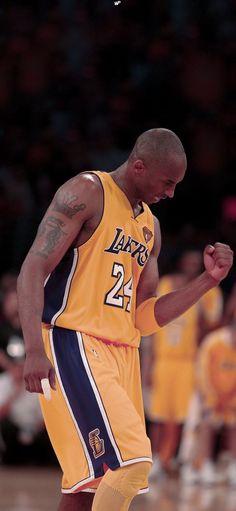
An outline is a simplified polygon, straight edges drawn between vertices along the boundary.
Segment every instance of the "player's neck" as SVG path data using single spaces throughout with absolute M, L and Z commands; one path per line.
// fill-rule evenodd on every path
M 127 174 L 127 163 L 125 163 L 118 168 L 114 171 L 110 173 L 114 181 L 125 194 L 131 205 L 134 210 L 140 205 L 141 199 L 136 197 L 135 194 L 135 189 L 134 184 L 129 178 Z

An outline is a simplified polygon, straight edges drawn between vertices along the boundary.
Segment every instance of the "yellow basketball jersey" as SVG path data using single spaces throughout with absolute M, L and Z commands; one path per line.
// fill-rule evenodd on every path
M 136 292 L 141 273 L 145 266 L 153 246 L 154 238 L 154 222 L 152 214 L 148 206 L 142 202 L 142 211 L 135 219 L 131 204 L 125 194 L 107 172 L 94 172 L 101 182 L 104 194 L 104 206 L 103 215 L 99 225 L 89 240 L 79 247 L 70 249 L 49 277 L 45 286 L 45 304 L 43 318 L 45 323 L 83 332 L 102 339 L 134 346 L 139 346 L 140 334 L 134 325 L 136 302 Z
M 223 309 L 223 295 L 220 287 L 214 287 L 201 297 L 198 303 L 199 303 L 200 312 L 202 313 L 205 318 L 207 323 L 209 326 L 213 325 L 218 322 L 221 316 Z
M 199 301 L 183 314 L 167 325 L 164 328 L 160 329 L 156 335 L 155 350 L 158 356 L 179 358 L 194 358 L 196 353 L 197 347 L 198 321 L 199 313 L 203 314 L 208 324 L 211 324 L 219 318 L 222 310 L 222 294 L 219 288 L 214 288 L 204 295 Z M 170 292 L 174 290 L 173 281 L 172 276 L 165 276 L 160 279 L 158 294 L 160 296 Z

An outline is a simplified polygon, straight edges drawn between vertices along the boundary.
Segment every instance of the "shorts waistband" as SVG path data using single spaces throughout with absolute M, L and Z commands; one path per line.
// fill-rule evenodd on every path
M 90 333 L 86 332 L 79 332 L 82 334 L 87 335 L 92 337 L 99 342 L 101 342 L 107 345 L 110 345 L 120 347 L 122 347 L 136 349 L 138 348 L 136 346 L 132 346 L 126 343 L 111 340 L 98 337 Z M 60 327 L 45 323 L 42 323 L 42 328 L 49 330 L 52 328 L 61 328 L 63 331 L 63 327 Z

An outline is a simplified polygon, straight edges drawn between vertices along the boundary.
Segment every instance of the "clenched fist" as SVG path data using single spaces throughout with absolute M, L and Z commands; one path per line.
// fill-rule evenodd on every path
M 218 282 L 224 279 L 227 275 L 233 263 L 233 252 L 229 246 L 222 243 L 218 242 L 213 245 L 207 245 L 204 251 L 204 263 L 206 271 Z

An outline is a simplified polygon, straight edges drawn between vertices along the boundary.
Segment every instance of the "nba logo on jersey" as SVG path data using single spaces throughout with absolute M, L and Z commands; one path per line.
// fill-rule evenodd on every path
M 153 236 L 153 233 L 148 229 L 149 228 L 145 226 L 144 228 L 143 226 L 143 232 L 144 238 L 146 242 L 147 244 Z
M 89 433 L 89 443 L 93 451 L 93 454 L 94 458 L 97 458 L 101 456 L 105 453 L 104 440 L 99 437 L 100 431 L 97 427 L 96 429 L 90 432 Z

